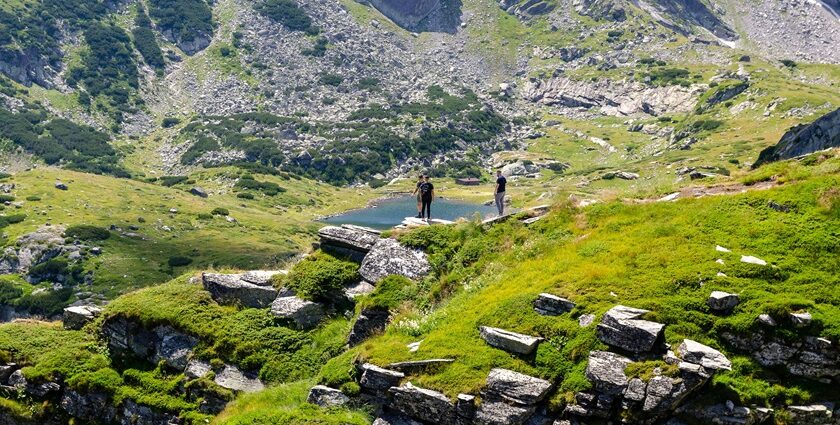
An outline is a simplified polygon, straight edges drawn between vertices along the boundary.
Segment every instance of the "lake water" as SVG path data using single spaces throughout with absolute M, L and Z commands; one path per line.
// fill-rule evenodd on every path
M 416 198 L 412 196 L 405 196 L 396 198 L 379 201 L 374 206 L 352 211 L 325 219 L 324 222 L 337 225 L 348 224 L 363 226 L 381 230 L 389 229 L 400 224 L 407 217 L 413 217 L 417 215 Z M 477 213 L 483 217 L 494 214 L 496 210 L 494 206 L 488 206 L 460 201 L 441 199 L 435 199 L 431 206 L 431 214 L 434 219 L 454 220 L 461 218 L 471 219 Z

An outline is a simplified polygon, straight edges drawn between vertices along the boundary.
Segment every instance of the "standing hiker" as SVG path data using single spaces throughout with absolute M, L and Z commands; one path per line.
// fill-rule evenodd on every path
M 504 216 L 504 206 L 507 180 L 506 179 L 500 170 L 497 170 L 497 176 L 496 183 L 494 192 L 495 202 L 496 206 L 498 210 L 499 216 Z
M 431 214 L 430 209 L 432 201 L 434 197 L 434 187 L 430 180 L 429 175 L 424 175 L 424 181 L 419 187 L 421 198 L 422 203 L 421 208 L 421 218 L 427 221 L 431 220 Z
M 420 191 L 421 186 L 424 182 L 425 175 L 421 174 L 418 178 L 413 194 L 416 195 L 417 205 L 417 213 L 416 218 L 422 218 L 422 195 Z

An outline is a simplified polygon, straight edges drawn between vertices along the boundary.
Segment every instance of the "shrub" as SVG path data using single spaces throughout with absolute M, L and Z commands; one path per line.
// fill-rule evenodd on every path
M 167 117 L 162 120 L 162 125 L 161 123 L 162 128 L 170 128 L 176 126 L 182 121 L 178 118 L 174 117 Z
M 722 126 L 723 122 L 719 120 L 709 119 L 705 119 L 696 121 L 692 124 L 692 128 L 699 131 L 711 131 L 716 129 Z
M 188 180 L 188 176 L 164 176 L 159 179 L 163 186 L 170 187 L 182 183 L 186 182 Z
M 32 202 L 42 201 L 40 200 L 42 199 L 38 196 L 34 195 L 29 195 L 31 196 L 27 196 L 26 200 Z
M 11 177 L 11 174 L 3 172 L 0 172 L 0 180 L 5 180 Z
M 64 235 L 67 237 L 87 241 L 98 241 L 107 240 L 111 235 L 110 231 L 106 229 L 89 225 L 75 225 L 66 229 Z
M 0 229 L 9 225 L 20 223 L 24 221 L 26 217 L 24 214 L 15 214 L 17 215 L 4 216 L 0 216 Z
M 1 194 L 0 195 L 0 203 L 11 202 L 15 200 L 15 197 L 11 195 Z
M 228 216 L 229 214 L 229 210 L 225 208 L 219 207 L 215 208 L 211 211 L 211 215 Z
M 307 258 L 295 265 L 287 276 L 280 277 L 280 284 L 296 291 L 306 298 L 313 300 L 326 300 L 332 292 L 341 290 L 344 286 L 360 281 L 357 264 L 352 262 L 338 259 L 323 252 L 319 252 Z
M 151 21 L 145 11 L 141 9 L 135 19 L 135 27 L 132 32 L 135 46 L 147 64 L 158 69 L 162 69 L 165 65 L 163 54 L 158 44 L 154 33 L 152 29 Z
M 212 214 L 204 213 L 199 213 L 196 217 L 200 220 L 211 220 L 213 219 L 213 215 Z
M 336 87 L 342 84 L 344 80 L 341 76 L 334 74 L 322 74 L 320 78 L 320 82 L 325 85 Z
M 9 278 L 3 277 L 0 281 L 0 304 L 8 305 L 14 300 L 22 296 L 24 291 L 18 286 Z
M 19 307 L 28 310 L 30 313 L 50 317 L 61 313 L 68 304 L 73 294 L 73 289 L 70 287 L 57 290 L 48 290 L 23 296 L 15 303 Z
M 315 34 L 319 31 L 312 25 L 312 20 L 298 4 L 293 0 L 266 0 L 255 8 L 259 13 L 277 22 L 282 24 L 292 31 L 302 31 L 311 34 Z
M 784 59 L 780 61 L 784 66 L 791 69 L 797 67 L 797 63 L 795 61 L 788 59 Z
M 171 267 L 181 267 L 186 266 L 192 264 L 193 260 L 192 258 L 181 256 L 171 256 L 168 260 L 168 265 Z
M 253 200 L 255 197 L 252 193 L 246 192 L 242 192 L 237 194 L 237 198 L 249 200 Z

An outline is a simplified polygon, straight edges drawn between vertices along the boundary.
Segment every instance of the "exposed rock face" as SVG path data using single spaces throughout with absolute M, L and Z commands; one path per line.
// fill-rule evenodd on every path
M 26 51 L 4 49 L 0 50 L 0 72 L 12 79 L 26 86 L 30 86 L 34 83 L 47 88 L 53 87 L 55 76 L 58 74 L 59 64 L 52 63 L 45 57 L 39 54 L 37 50 L 33 48 Z M 61 55 L 60 50 L 52 53 L 56 55 Z
M 193 353 L 193 350 L 198 343 L 198 339 L 194 337 L 180 332 L 169 326 L 160 326 L 154 329 L 158 340 L 154 360 L 156 362 L 162 360 L 170 367 L 177 370 L 182 371 L 186 369 L 189 360 Z
M 731 370 L 732 363 L 719 351 L 707 346 L 691 340 L 685 339 L 679 348 L 679 353 L 683 360 L 703 366 L 705 368 L 713 370 Z
M 511 404 L 498 400 L 489 399 L 482 402 L 476 414 L 474 423 L 482 425 L 522 425 L 533 415 L 536 410 L 536 406 L 526 406 Z
M 778 144 L 762 151 L 754 165 L 756 167 L 769 162 L 793 158 L 829 148 L 840 147 L 840 108 L 821 117 L 811 124 L 798 126 L 791 129 L 782 137 Z
M 723 333 L 723 339 L 737 350 L 750 355 L 760 364 L 765 367 L 782 367 L 792 375 L 817 380 L 823 382 L 831 382 L 840 383 L 840 350 L 828 339 L 807 336 L 797 341 L 787 341 L 781 338 L 762 333 L 755 333 L 748 336 L 739 336 L 729 333 Z
M 204 273 L 202 276 L 203 284 L 206 290 L 209 291 L 214 300 L 222 304 L 240 304 L 246 307 L 257 308 L 264 308 L 269 307 L 278 295 L 278 291 L 270 286 L 262 286 L 247 282 L 242 279 L 242 275 L 234 274 L 229 275 L 212 273 Z
M 561 76 L 545 81 L 530 82 L 525 85 L 522 95 L 527 100 L 545 105 L 570 108 L 597 109 L 609 116 L 656 115 L 691 111 L 695 106 L 698 98 L 703 92 L 703 86 L 694 86 L 687 88 L 679 86 L 655 87 L 636 82 L 601 79 L 597 81 L 579 81 Z
M 324 311 L 320 304 L 302 299 L 295 296 L 279 297 L 275 299 L 271 306 L 271 312 L 274 316 L 284 319 L 291 320 L 298 329 L 311 329 L 317 326 L 325 316 Z
M 529 355 L 533 353 L 542 340 L 542 338 L 512 332 L 496 328 L 482 326 L 479 330 L 481 338 L 490 345 L 496 348 L 512 353 L 522 355 Z
M 390 388 L 388 392 L 391 398 L 391 406 L 396 409 L 410 416 L 419 420 L 442 425 L 452 425 L 456 424 L 455 406 L 444 394 L 434 391 L 413 386 L 410 382 L 403 386 Z
M 402 27 L 409 29 L 413 29 L 437 7 L 439 6 L 440 0 L 366 0 L 365 2 L 369 3 L 375 7 L 386 16 Z
M 94 393 L 92 394 L 84 394 L 71 390 L 66 390 L 62 396 L 60 406 L 71 416 L 92 422 L 99 421 L 109 423 L 113 421 L 116 414 L 116 410 L 109 402 L 107 395 Z
M 382 368 L 372 364 L 366 363 L 361 366 L 362 372 L 359 383 L 362 388 L 374 392 L 380 392 L 385 391 L 392 387 L 396 387 L 405 376 L 403 373 Z
M 600 340 L 609 345 L 634 353 L 651 352 L 661 340 L 664 330 L 664 325 L 654 322 L 639 319 L 639 317 L 647 313 L 647 310 L 637 309 L 618 305 L 606 313 L 597 327 L 597 334 Z
M 345 226 L 338 227 L 334 226 L 329 226 L 319 229 L 319 234 L 322 250 L 343 256 L 346 256 L 357 261 L 361 261 L 364 257 L 380 239 L 379 234 L 369 230 L 355 226 Z
M 354 325 L 348 338 L 348 343 L 351 347 L 357 345 L 373 335 L 383 332 L 390 320 L 390 313 L 388 309 L 374 308 L 366 308 L 361 311 Z
M 379 240 L 365 257 L 359 271 L 363 278 L 369 282 L 375 283 L 390 275 L 400 275 L 413 280 L 423 279 L 431 270 L 426 254 L 421 251 L 405 247 L 395 240 L 388 238 Z
M 265 389 L 263 384 L 256 376 L 244 372 L 234 366 L 229 365 L 225 365 L 223 369 L 216 374 L 214 382 L 220 386 L 234 391 L 249 392 L 256 392 Z
M 344 405 L 350 401 L 349 397 L 348 397 L 339 390 L 320 385 L 312 387 L 307 398 L 307 402 L 313 404 L 323 407 L 335 407 Z
M 114 317 L 108 319 L 103 326 L 102 331 L 113 354 L 118 355 L 131 355 L 155 364 L 162 360 L 170 367 L 179 371 L 183 371 L 187 368 L 194 349 L 199 339 L 181 332 L 169 326 L 158 326 L 151 330 L 147 329 L 140 324 L 122 317 Z
M 72 306 L 64 309 L 63 314 L 63 325 L 65 329 L 74 330 L 78 330 L 98 316 L 101 312 L 101 308 L 94 306 Z
M 65 228 L 60 226 L 44 226 L 33 232 L 20 237 L 13 246 L 6 247 L 0 259 L 0 274 L 27 274 L 31 268 L 65 254 L 79 251 L 78 246 L 66 245 L 63 235 Z
M 534 302 L 534 310 L 538 313 L 542 315 L 557 316 L 571 311 L 575 307 L 575 303 L 567 299 L 550 294 L 543 293 L 538 295 L 538 297 Z
M 613 353 L 600 351 L 594 351 L 590 353 L 588 363 L 585 374 L 598 392 L 610 395 L 619 395 L 623 393 L 628 386 L 628 379 L 624 372 L 626 367 L 632 362 L 628 359 L 622 356 Z
M 487 379 L 486 391 L 493 394 L 501 397 L 511 402 L 524 405 L 533 405 L 541 401 L 545 398 L 552 387 L 551 383 L 545 380 L 523 374 L 505 369 L 492 369 Z

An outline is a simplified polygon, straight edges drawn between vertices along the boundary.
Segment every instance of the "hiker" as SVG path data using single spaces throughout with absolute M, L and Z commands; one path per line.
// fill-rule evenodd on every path
M 418 178 L 413 194 L 416 195 L 417 205 L 417 213 L 416 218 L 422 218 L 422 198 L 420 190 L 421 186 L 424 182 L 425 175 L 421 174 Z
M 504 216 L 504 206 L 507 180 L 502 173 L 501 170 L 497 170 L 497 175 L 496 184 L 494 192 L 495 199 L 495 203 L 498 210 L 499 216 Z
M 431 218 L 431 214 L 430 209 L 432 201 L 434 197 L 434 187 L 430 180 L 429 176 L 425 174 L 424 178 L 424 182 L 419 186 L 419 190 L 421 197 L 422 204 L 421 207 L 421 219 L 425 219 L 428 222 Z

